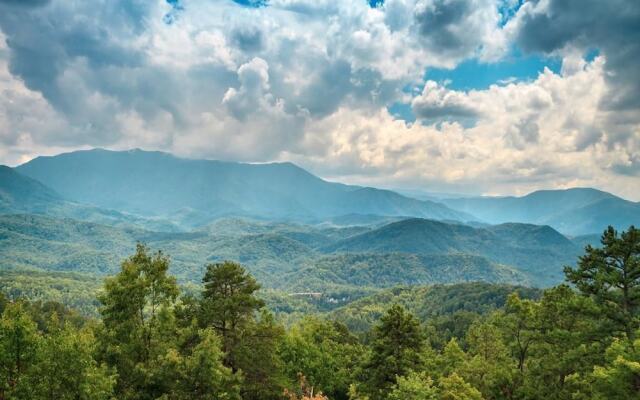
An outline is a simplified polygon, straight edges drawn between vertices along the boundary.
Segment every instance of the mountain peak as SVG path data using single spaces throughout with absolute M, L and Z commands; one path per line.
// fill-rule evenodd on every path
M 185 209 L 191 210 L 189 218 L 194 224 L 205 224 L 220 216 L 242 216 L 292 220 L 324 221 L 332 217 L 354 213 L 388 216 L 411 216 L 455 220 L 468 220 L 474 217 L 450 209 L 442 204 L 411 199 L 394 192 L 328 182 L 289 162 L 257 164 L 179 158 L 167 153 L 135 149 L 124 151 L 93 149 L 34 159 L 18 167 L 18 171 L 40 181 L 53 188 L 69 199 L 77 202 L 115 210 L 149 216 L 160 216 L 170 218 Z

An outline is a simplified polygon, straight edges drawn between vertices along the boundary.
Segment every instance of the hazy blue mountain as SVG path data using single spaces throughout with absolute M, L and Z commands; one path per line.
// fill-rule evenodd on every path
M 146 218 L 92 206 L 88 206 L 64 199 L 58 193 L 36 180 L 21 174 L 9 167 L 0 166 L 0 214 L 17 214 L 26 213 L 46 215 L 63 218 L 69 218 L 117 226 L 139 226 L 148 229 L 167 231 L 177 231 L 177 227 L 169 221 L 157 218 Z
M 549 225 L 565 234 L 574 235 L 581 235 L 601 232 L 609 225 L 626 230 L 631 224 L 640 225 L 640 203 L 636 203 L 620 198 L 609 193 L 589 188 L 575 188 L 564 190 L 544 190 L 534 192 L 522 197 L 483 197 L 444 199 L 440 202 L 454 209 L 472 214 L 486 222 L 493 223 L 516 222 L 531 223 L 541 225 Z
M 428 255 L 437 254 L 469 254 L 483 256 L 494 262 L 513 266 L 530 277 L 536 285 L 547 285 L 556 283 L 562 280 L 562 265 L 575 263 L 576 257 L 581 251 L 580 247 L 550 227 L 525 224 L 512 223 L 488 227 L 476 228 L 465 225 L 416 218 L 396 222 L 337 242 L 321 249 L 326 252 L 341 252 L 386 253 L 397 252 Z
M 35 180 L 18 173 L 11 168 L 6 166 L 0 165 L 0 213 L 41 213 L 64 204 L 63 199 L 54 191 Z
M 182 159 L 166 153 L 135 150 L 118 152 L 97 149 L 86 151 L 79 151 L 51 157 L 39 157 L 18 167 L 17 171 L 41 182 L 68 199 L 81 203 L 147 216 L 173 217 L 190 226 L 201 225 L 221 216 L 230 215 L 252 216 L 263 218 L 301 220 L 319 220 L 347 214 L 368 214 L 392 216 L 414 216 L 462 221 L 473 219 L 470 215 L 453 210 L 439 203 L 412 199 L 391 191 L 327 182 L 290 163 L 248 164 L 207 160 Z

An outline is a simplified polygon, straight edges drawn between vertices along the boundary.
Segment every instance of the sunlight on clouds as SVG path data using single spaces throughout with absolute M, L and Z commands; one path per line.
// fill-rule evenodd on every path
M 291 159 L 321 175 L 345 181 L 385 186 L 516 194 L 543 187 L 595 186 L 638 199 L 640 168 L 640 115 L 633 102 L 634 72 L 625 67 L 617 42 L 585 28 L 586 17 L 567 22 L 602 46 L 601 56 L 587 62 L 581 36 L 562 35 L 559 25 L 550 27 L 543 38 L 525 35 L 538 23 L 547 24 L 558 6 L 554 0 L 503 9 L 491 0 L 388 0 L 376 8 L 363 1 L 346 2 L 299 0 L 273 0 L 265 7 L 243 7 L 233 2 L 198 0 L 181 3 L 179 10 L 164 2 L 124 2 L 119 5 L 103 0 L 95 4 L 64 2 L 38 8 L 0 6 L 0 157 L 3 163 L 15 164 L 34 155 L 97 146 L 119 149 L 134 147 L 170 151 L 183 156 L 258 162 Z M 464 61 L 493 62 L 509 58 L 515 45 L 563 58 L 561 73 L 546 69 L 532 81 L 504 80 L 481 90 L 459 91 L 446 84 L 423 80 L 428 68 L 453 68 Z M 397 103 L 412 109 L 418 120 L 410 125 L 392 117 L 386 107 Z M 606 9 L 599 24 L 626 22 L 615 11 Z M 60 21 L 65 30 L 53 28 L 52 20 Z M 170 23 L 163 17 L 173 12 Z

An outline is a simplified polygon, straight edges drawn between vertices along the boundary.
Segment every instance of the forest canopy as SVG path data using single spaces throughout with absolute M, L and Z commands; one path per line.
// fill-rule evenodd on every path
M 489 284 L 437 286 L 430 289 L 400 288 L 368 297 L 324 315 L 309 314 L 284 326 L 258 295 L 261 284 L 239 263 L 224 260 L 206 265 L 201 285 L 185 291 L 169 272 L 170 258 L 139 243 L 135 253 L 123 261 L 119 272 L 106 279 L 98 296 L 98 311 L 94 318 L 53 300 L 16 298 L 8 292 L 0 297 L 0 399 L 256 399 L 360 400 L 439 399 L 632 399 L 640 396 L 640 231 L 632 226 L 626 232 L 606 229 L 599 248 L 588 246 L 575 267 L 565 267 L 566 283 L 543 291 Z

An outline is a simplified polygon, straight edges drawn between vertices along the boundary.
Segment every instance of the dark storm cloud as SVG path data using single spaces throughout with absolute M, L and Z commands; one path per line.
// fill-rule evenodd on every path
M 418 35 L 422 38 L 424 45 L 435 53 L 456 58 L 472 56 L 474 52 L 482 45 L 487 29 L 495 28 L 498 21 L 491 16 L 497 16 L 495 3 L 491 1 L 477 0 L 425 0 L 417 4 L 413 16 Z
M 612 89 L 602 105 L 603 109 L 616 110 L 635 110 L 640 108 L 640 69 L 637 64 L 640 59 L 640 2 L 636 0 L 550 0 L 546 9 L 539 10 L 544 4 L 535 1 L 520 10 L 517 22 L 516 42 L 524 51 L 531 52 L 549 53 L 562 49 L 567 46 L 573 46 L 587 50 L 597 48 L 606 58 L 607 77 Z
M 468 0 L 437 0 L 416 13 L 415 17 L 419 30 L 420 34 L 429 39 L 434 47 L 446 50 L 452 48 L 456 48 L 465 44 L 467 38 L 452 31 L 451 28 L 456 26 L 463 20 L 470 10 L 470 5 Z

